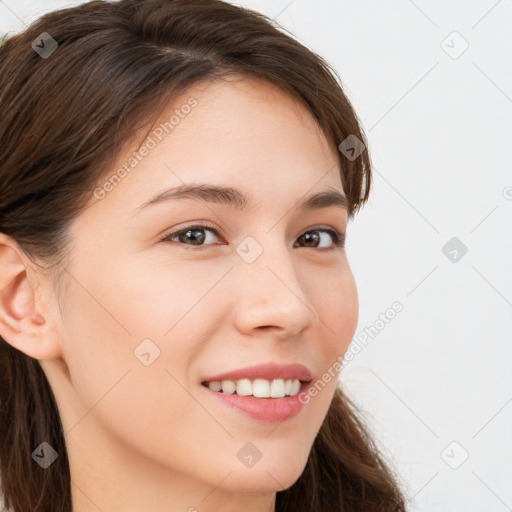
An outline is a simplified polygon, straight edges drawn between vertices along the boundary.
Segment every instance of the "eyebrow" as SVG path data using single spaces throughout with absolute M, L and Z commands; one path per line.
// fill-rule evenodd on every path
M 237 210 L 243 210 L 247 208 L 250 203 L 249 197 L 239 189 L 233 187 L 216 185 L 204 183 L 191 183 L 172 188 L 159 193 L 136 209 L 139 210 L 154 205 L 173 200 L 186 199 L 202 200 L 208 202 L 227 205 Z M 333 206 L 348 210 L 348 202 L 347 198 L 335 189 L 330 186 L 328 189 L 310 196 L 302 200 L 297 206 L 299 210 L 308 211 Z

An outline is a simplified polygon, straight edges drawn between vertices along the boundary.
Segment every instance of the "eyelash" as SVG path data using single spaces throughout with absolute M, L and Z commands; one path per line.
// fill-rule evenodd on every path
M 205 244 L 198 246 L 189 245 L 181 242 L 177 242 L 171 239 L 183 232 L 191 230 L 201 230 L 203 229 L 212 231 L 218 237 L 224 233 L 213 225 L 206 223 L 199 224 L 188 226 L 179 230 L 165 234 L 160 241 L 163 242 L 175 242 L 187 246 L 187 250 L 191 250 L 195 251 L 202 250 L 214 244 Z M 330 234 L 333 241 L 333 246 L 329 248 L 319 248 L 325 250 L 334 250 L 338 248 L 341 249 L 345 247 L 345 234 L 339 233 L 336 229 L 328 227 L 318 226 L 303 232 L 299 236 L 312 232 L 326 232 Z

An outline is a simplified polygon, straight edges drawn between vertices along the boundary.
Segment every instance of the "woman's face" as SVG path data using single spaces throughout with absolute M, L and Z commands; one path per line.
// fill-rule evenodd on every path
M 143 475 L 171 475 L 183 482 L 183 493 L 192 482 L 239 492 L 268 492 L 290 487 L 303 472 L 313 441 L 328 411 L 335 388 L 340 361 L 355 331 L 358 311 L 356 288 L 344 248 L 337 246 L 329 230 L 346 233 L 348 211 L 341 204 L 299 206 L 317 193 L 335 191 L 344 196 L 335 148 L 330 147 L 308 112 L 290 97 L 266 82 L 249 79 L 198 85 L 176 98 L 154 125 L 147 151 L 139 151 L 136 164 L 103 186 L 130 157 L 137 146 L 119 156 L 110 173 L 99 184 L 89 205 L 71 225 L 72 245 L 60 301 L 59 333 L 66 373 L 59 374 L 49 363 L 44 366 L 55 392 L 63 420 L 73 477 L 88 461 L 107 465 L 122 457 L 127 469 L 136 459 Z M 202 384 L 208 377 L 267 363 L 304 365 L 322 389 L 301 408 L 276 406 L 294 398 L 242 398 L 254 413 L 245 412 Z M 247 198 L 247 204 L 228 202 L 232 195 L 190 194 L 149 203 L 154 197 L 176 187 L 200 183 L 237 190 Z M 322 374 L 335 366 L 334 378 L 322 383 Z

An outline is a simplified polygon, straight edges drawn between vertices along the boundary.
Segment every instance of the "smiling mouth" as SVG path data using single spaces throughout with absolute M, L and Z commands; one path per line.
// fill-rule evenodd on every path
M 271 380 L 263 379 L 237 379 L 239 380 L 205 381 L 201 384 L 213 391 L 228 395 L 249 396 L 259 398 L 283 398 L 297 395 L 303 385 L 312 381 L 303 381 L 299 379 L 275 379 Z

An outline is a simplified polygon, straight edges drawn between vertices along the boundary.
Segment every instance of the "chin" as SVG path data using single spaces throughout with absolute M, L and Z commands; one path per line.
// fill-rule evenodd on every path
M 233 473 L 225 480 L 226 488 L 233 492 L 244 493 L 268 493 L 282 491 L 292 486 L 298 479 L 301 475 L 305 467 L 307 461 L 285 466 L 282 462 L 277 464 L 264 464 L 262 459 L 251 468 L 245 469 L 240 469 Z

